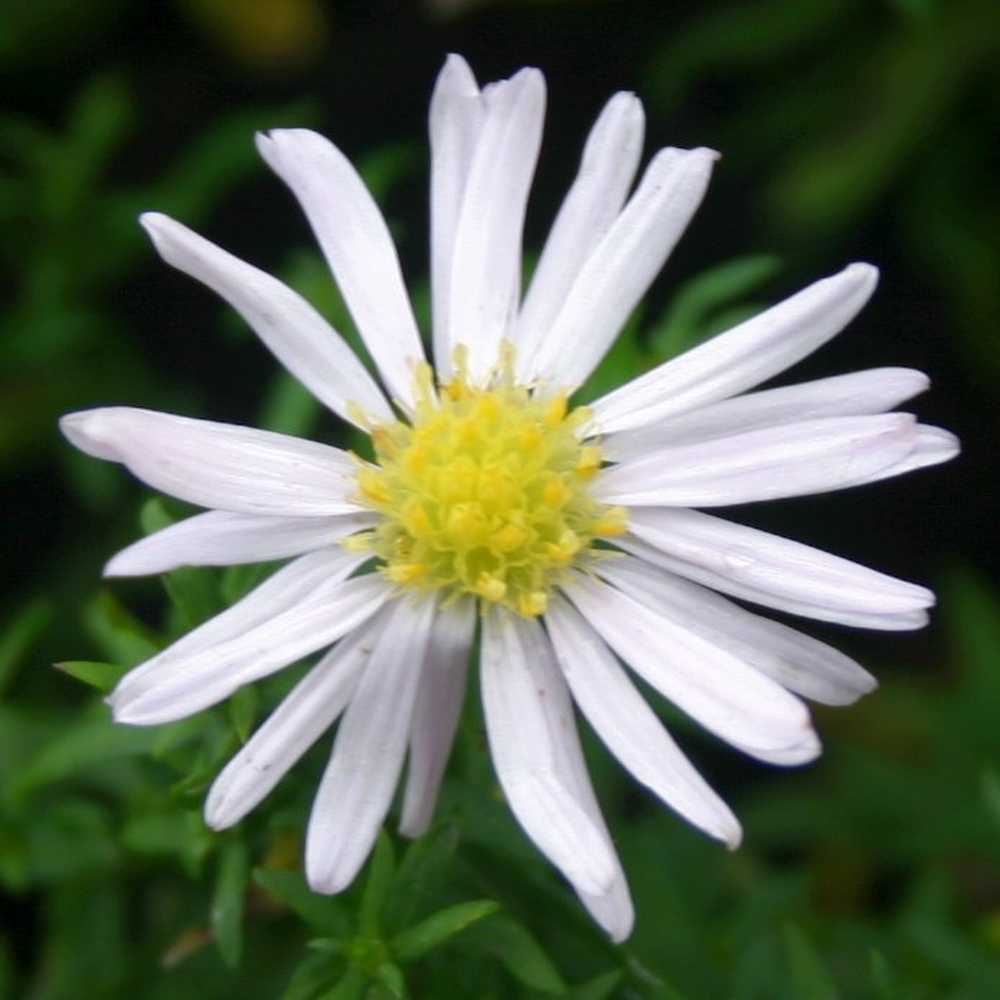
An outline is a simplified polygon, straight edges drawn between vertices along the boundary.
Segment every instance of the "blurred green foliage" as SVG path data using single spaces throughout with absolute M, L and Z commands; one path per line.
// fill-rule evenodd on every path
M 367 38 L 358 66 L 385 41 L 386 23 L 357 24 L 359 5 L 261 0 L 249 5 L 193 0 L 162 6 L 175 31 L 156 71 L 182 90 L 191 51 L 205 47 L 222 91 L 236 78 L 249 92 L 192 127 L 181 149 L 156 140 L 143 59 L 121 59 L 105 34 L 148 55 L 140 30 L 167 31 L 139 2 L 47 0 L 0 10 L 0 67 L 12 105 L 0 113 L 0 465 L 12 491 L 11 557 L 0 650 L 0 997 L 46 1000 L 241 996 L 293 1000 L 401 997 L 493 998 L 562 996 L 579 1000 L 987 1000 L 1000 995 L 1000 598 L 984 567 L 971 565 L 989 546 L 934 553 L 920 564 L 937 570 L 945 636 L 909 645 L 844 639 L 884 680 L 881 690 L 851 709 L 818 713 L 828 752 L 817 766 L 785 774 L 723 757 L 708 739 L 654 701 L 745 820 L 746 845 L 732 856 L 697 835 L 636 789 L 588 732 L 584 747 L 637 901 L 637 931 L 623 947 L 610 946 L 515 825 L 502 801 L 488 759 L 474 681 L 433 831 L 413 844 L 386 832 L 358 884 L 336 899 L 309 893 L 300 870 L 302 833 L 326 749 L 319 745 L 248 820 L 220 835 L 203 825 L 200 805 L 212 777 L 295 680 L 296 667 L 192 719 L 151 730 L 112 726 L 101 699 L 125 670 L 243 594 L 271 567 L 174 571 L 157 583 L 98 585 L 99 564 L 118 546 L 183 514 L 179 505 L 141 497 L 118 470 L 75 455 L 54 434 L 57 415 L 73 407 L 120 400 L 198 413 L 241 366 L 260 426 L 361 445 L 276 365 L 251 369 L 252 337 L 228 312 L 211 303 L 192 355 L 206 370 L 163 369 L 166 349 L 139 332 L 123 291 L 138 280 L 151 297 L 140 312 L 165 337 L 193 315 L 179 279 L 154 288 L 142 275 L 153 263 L 134 216 L 153 207 L 197 226 L 256 224 L 254 129 L 326 120 L 319 107 L 343 109 L 353 96 L 327 91 L 307 67 L 344 59 Z M 755 311 L 780 294 L 786 266 L 833 269 L 866 226 L 877 226 L 889 262 L 914 271 L 954 337 L 967 432 L 996 419 L 979 401 L 1000 374 L 994 334 L 1000 324 L 1000 199 L 995 169 L 1000 28 L 993 0 L 772 0 L 684 5 L 592 2 L 586 16 L 642 24 L 645 49 L 627 52 L 655 118 L 698 108 L 698 129 L 726 151 L 739 191 L 759 185 L 762 208 L 743 217 L 755 235 L 733 258 L 700 270 L 639 312 L 581 395 L 591 398 Z M 536 37 L 540 16 L 570 32 L 582 19 L 575 3 L 523 4 L 491 11 L 485 2 L 427 34 L 435 51 L 519 33 L 539 46 L 514 62 L 544 61 L 573 36 Z M 409 253 L 424 240 L 423 204 L 395 211 L 425 169 L 415 121 L 363 153 L 362 169 Z M 241 253 L 271 263 L 360 349 L 360 341 L 319 256 L 268 223 Z M 402 64 L 394 81 L 369 73 L 360 88 L 431 86 Z M 59 84 L 58 101 L 35 100 L 44 73 Z M 561 151 L 564 174 L 572 172 L 576 138 Z M 426 328 L 426 281 L 413 292 Z M 104 62 L 80 69 L 92 47 Z

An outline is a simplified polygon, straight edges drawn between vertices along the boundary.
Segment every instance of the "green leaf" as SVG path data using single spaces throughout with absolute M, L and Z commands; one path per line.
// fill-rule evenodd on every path
M 155 655 L 161 649 L 152 632 L 139 622 L 107 591 L 103 591 L 84 609 L 84 624 L 109 659 L 129 668 Z
M 275 375 L 262 403 L 260 425 L 263 429 L 300 437 L 307 437 L 312 433 L 323 410 L 322 405 L 300 382 L 288 373 L 281 371 Z
M 223 571 L 220 592 L 224 602 L 227 607 L 234 604 L 248 593 L 262 581 L 268 572 L 266 564 L 248 564 L 228 567 Z
M 249 861 L 247 847 L 240 841 L 231 841 L 222 849 L 211 912 L 211 923 L 219 950 L 226 964 L 233 968 L 238 967 L 242 953 L 244 908 L 249 874 Z
M 624 972 L 620 970 L 612 970 L 612 971 L 599 975 L 586 983 L 572 989 L 568 995 L 574 1000 L 607 1000 L 622 982 L 624 978 Z
M 784 930 L 784 940 L 790 983 L 797 1000 L 839 1000 L 840 995 L 828 973 L 820 957 L 801 929 L 790 923 Z
M 385 909 L 388 924 L 395 930 L 402 930 L 410 926 L 419 914 L 427 912 L 433 899 L 452 872 L 452 864 L 459 841 L 459 829 L 454 822 L 446 822 L 434 827 L 426 834 L 408 845 L 391 889 L 391 897 Z
M 367 879 L 362 897 L 358 919 L 359 933 L 364 936 L 377 936 L 381 922 L 380 916 L 391 887 L 395 871 L 395 861 L 393 847 L 389 837 L 383 829 L 379 834 L 369 866 Z
M 217 574 L 207 567 L 182 567 L 160 575 L 170 599 L 180 612 L 189 628 L 195 627 L 219 612 Z M 140 521 L 143 531 L 149 535 L 169 527 L 178 521 L 167 510 L 162 500 L 155 497 L 145 501 L 140 513 Z
M 330 956 L 326 953 L 309 955 L 297 966 L 288 985 L 281 996 L 281 1000 L 314 1000 L 320 992 L 330 986 L 336 975 L 336 967 Z
M 390 944 L 391 951 L 400 962 L 407 963 L 415 960 L 442 944 L 456 934 L 478 921 L 499 911 L 499 904 L 492 900 L 479 900 L 454 905 L 439 911 L 413 927 L 397 935 Z
M 237 690 L 229 700 L 227 709 L 231 723 L 241 744 L 246 743 L 257 716 L 259 698 L 256 687 L 249 685 Z
M 471 926 L 463 934 L 463 946 L 467 949 L 487 954 L 499 960 L 515 978 L 525 985 L 546 994 L 563 995 L 566 991 L 566 986 L 553 963 L 528 930 L 521 924 L 506 914 L 498 913 Z
M 902 994 L 898 993 L 894 985 L 892 973 L 888 962 L 878 949 L 872 948 L 869 955 L 871 976 L 872 983 L 875 987 L 878 1000 L 903 1000 Z
M 36 640 L 48 626 L 52 618 L 52 608 L 45 598 L 37 598 L 24 605 L 3 628 L 3 634 L 0 640 L 0 695 L 2 695 L 12 681 L 26 654 Z
M 351 966 L 340 981 L 331 990 L 322 994 L 319 1000 L 360 1000 L 365 995 L 367 978 L 363 972 L 355 966 Z
M 128 670 L 119 665 L 102 662 L 90 661 L 65 661 L 53 664 L 56 668 L 89 685 L 104 694 L 109 693 Z
M 404 1000 L 408 995 L 405 979 L 401 969 L 393 963 L 385 962 L 378 967 L 375 973 L 376 982 L 384 988 L 384 992 L 396 1000 Z
M 254 881 L 272 897 L 282 903 L 314 928 L 340 937 L 348 933 L 350 928 L 350 917 L 343 902 L 333 897 L 316 894 L 309 887 L 300 872 L 278 869 L 256 868 L 253 873 Z
M 650 332 L 648 344 L 657 364 L 685 351 L 713 332 L 710 323 L 713 312 L 730 307 L 778 273 L 781 267 L 780 259 L 772 255 L 757 254 L 736 258 L 706 270 L 689 280 L 677 291 L 669 308 Z
M 147 754 L 155 738 L 155 733 L 150 729 L 116 725 L 111 722 L 107 708 L 102 704 L 97 704 L 81 715 L 41 748 L 12 779 L 9 786 L 11 796 L 17 798 L 81 772 L 97 764 L 116 760 L 129 755 Z

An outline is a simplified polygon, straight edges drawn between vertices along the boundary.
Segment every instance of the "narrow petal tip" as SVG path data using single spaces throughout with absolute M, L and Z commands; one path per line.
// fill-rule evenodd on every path
M 119 453 L 114 444 L 114 435 L 108 419 L 111 410 L 103 408 L 80 411 L 65 415 L 59 419 L 59 428 L 62 433 L 75 447 L 89 455 L 109 461 L 119 461 Z

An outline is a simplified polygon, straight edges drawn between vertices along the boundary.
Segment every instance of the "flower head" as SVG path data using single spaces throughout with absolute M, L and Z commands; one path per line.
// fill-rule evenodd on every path
M 283 364 L 336 414 L 371 434 L 375 461 L 284 435 L 136 409 L 106 408 L 71 414 L 61 421 L 65 436 L 90 455 L 122 463 L 152 488 L 209 509 L 131 546 L 109 561 L 108 575 L 156 574 L 178 566 L 291 560 L 246 597 L 128 674 L 109 698 L 116 720 L 141 726 L 175 720 L 222 701 L 240 687 L 322 649 L 322 657 L 215 780 L 205 806 L 209 824 L 227 828 L 259 803 L 314 741 L 340 717 L 332 756 L 316 798 L 307 834 L 306 873 L 314 889 L 333 893 L 349 885 L 370 851 L 408 756 L 401 831 L 415 837 L 428 827 L 461 707 L 477 618 L 481 623 L 481 683 L 491 754 L 501 786 L 518 820 L 613 939 L 627 937 L 633 921 L 628 889 L 584 767 L 575 727 L 573 703 L 628 770 L 689 822 L 734 848 L 741 836 L 735 817 L 684 757 L 631 681 L 623 663 L 710 731 L 753 757 L 779 765 L 807 762 L 821 750 L 802 697 L 833 704 L 850 703 L 876 683 L 858 664 L 822 643 L 749 611 L 720 594 L 802 616 L 877 629 L 917 629 L 935 599 L 929 591 L 791 541 L 696 510 L 857 486 L 948 459 L 958 451 L 953 436 L 890 410 L 929 384 L 920 372 L 883 368 L 784 388 L 748 392 L 834 337 L 864 305 L 875 287 L 876 269 L 857 263 L 582 408 L 570 397 L 594 369 L 665 261 L 701 200 L 716 155 L 708 150 L 660 150 L 631 191 L 644 139 L 642 107 L 632 94 L 614 95 L 595 124 L 526 293 L 520 291 L 522 225 L 545 113 L 543 77 L 531 68 L 481 90 L 465 62 L 452 55 L 439 76 L 431 106 L 431 266 L 435 373 L 427 362 L 386 223 L 356 172 L 334 145 L 310 131 L 289 130 L 258 137 L 258 148 L 304 209 L 379 373 L 379 385 L 321 316 L 290 288 L 160 214 L 141 217 L 163 259 L 214 289 L 236 309 Z

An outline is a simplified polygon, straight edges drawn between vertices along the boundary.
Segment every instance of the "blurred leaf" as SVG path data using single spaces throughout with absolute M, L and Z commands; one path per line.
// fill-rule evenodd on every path
M 784 940 L 790 980 L 797 1000 L 838 1000 L 840 995 L 818 955 L 804 933 L 796 925 L 788 924 L 784 930 Z
M 264 398 L 261 409 L 260 426 L 264 429 L 299 437 L 309 437 L 313 433 L 318 420 L 323 411 L 322 405 L 298 380 L 283 370 L 275 375 Z
M 491 956 L 499 960 L 517 980 L 533 989 L 546 994 L 564 995 L 566 987 L 554 964 L 531 934 L 522 924 L 505 914 L 498 913 L 474 924 L 463 932 L 462 945 L 464 949 Z
M 131 667 L 155 655 L 159 650 L 159 645 L 153 637 L 153 633 L 140 623 L 107 591 L 101 591 L 84 609 L 84 622 L 92 636 L 108 657 L 126 667 Z
M 677 290 L 668 309 L 652 329 L 649 336 L 650 350 L 657 363 L 675 357 L 694 346 L 712 332 L 710 325 L 713 313 L 732 306 L 775 276 L 781 269 L 781 260 L 773 255 L 757 254 L 736 258 L 706 270 L 686 282 Z
M 397 1000 L 405 1000 L 408 994 L 404 977 L 402 971 L 393 962 L 384 962 L 377 969 L 375 975 L 376 983 L 382 986 L 386 995 Z
M 281 1000 L 315 1000 L 323 990 L 330 986 L 336 975 L 335 968 L 329 956 L 325 954 L 313 954 L 308 956 L 298 964 L 287 987 L 281 996 Z
M 2 696 L 11 683 L 27 652 L 47 627 L 52 619 L 52 607 L 45 598 L 34 598 L 21 608 L 4 627 L 3 634 L 0 638 L 0 696 Z
M 396 936 L 390 944 L 391 951 L 400 962 L 406 963 L 416 960 L 445 942 L 456 934 L 480 920 L 497 912 L 500 905 L 491 900 L 479 900 L 454 905 L 442 910 Z
M 619 970 L 614 970 L 595 977 L 584 984 L 573 988 L 567 995 L 574 1000 L 608 1000 L 623 981 L 624 973 Z
M 109 693 L 128 670 L 118 665 L 92 661 L 65 661 L 53 664 L 56 668 L 105 694 Z
M 239 967 L 243 946 L 243 921 L 246 891 L 249 875 L 249 861 L 247 847 L 240 841 L 230 841 L 223 847 L 220 858 L 211 913 L 211 923 L 219 950 L 227 965 L 233 968 Z
M 271 896 L 290 909 L 315 929 L 340 937 L 346 934 L 350 927 L 350 918 L 343 902 L 336 898 L 315 893 L 309 888 L 300 872 L 263 868 L 256 868 L 253 873 L 254 881 Z
M 392 843 L 385 831 L 381 829 L 368 866 L 368 872 L 358 917 L 358 928 L 361 935 L 374 937 L 378 934 L 381 924 L 381 912 L 389 893 L 395 872 L 395 859 Z
M 98 702 L 85 711 L 74 721 L 66 726 L 26 763 L 10 782 L 10 794 L 15 797 L 23 797 L 40 788 L 68 778 L 101 763 L 148 752 L 155 736 L 149 729 L 112 724 L 106 707 Z
M 322 994 L 320 1000 L 360 1000 L 366 994 L 366 977 L 362 971 L 352 965 L 337 985 L 327 992 Z M 290 1000 L 286 996 L 285 1000 Z
M 399 932 L 409 927 L 420 914 L 426 912 L 431 900 L 436 897 L 442 885 L 453 871 L 452 862 L 459 843 L 459 832 L 456 823 L 449 822 L 437 825 L 423 836 L 411 842 L 407 847 L 392 886 L 390 900 L 386 908 L 390 928 Z

